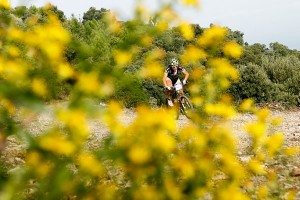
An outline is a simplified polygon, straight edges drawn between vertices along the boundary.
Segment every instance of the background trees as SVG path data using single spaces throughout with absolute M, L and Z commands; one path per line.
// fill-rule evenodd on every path
M 114 49 L 119 48 L 127 49 L 123 44 L 129 45 L 136 44 L 136 47 L 143 49 L 132 63 L 124 68 L 124 73 L 129 75 L 139 69 L 144 63 L 140 62 L 147 56 L 147 52 L 156 49 L 162 49 L 167 56 L 163 58 L 166 67 L 170 57 L 178 57 L 188 45 L 197 44 L 196 40 L 190 41 L 183 37 L 178 27 L 171 28 L 161 33 L 156 33 L 154 38 L 145 45 L 143 43 L 135 44 L 140 39 L 131 37 L 133 31 L 142 33 L 151 37 L 154 33 L 150 31 L 152 26 L 156 25 L 158 19 L 152 19 L 148 23 L 140 20 L 122 22 L 115 19 L 114 27 L 117 31 L 112 35 L 110 31 L 113 26 L 108 23 L 106 16 L 110 16 L 110 10 L 104 8 L 98 9 L 92 7 L 84 13 L 82 19 L 78 19 L 73 16 L 69 19 L 65 17 L 64 13 L 55 6 L 50 6 L 48 11 L 57 16 L 67 30 L 71 33 L 72 41 L 69 45 L 65 53 L 66 58 L 71 65 L 76 69 L 83 65 L 78 62 L 83 59 L 93 67 L 97 63 L 106 63 L 107 66 L 112 66 Z M 239 100 L 246 98 L 252 97 L 258 102 L 278 102 L 287 105 L 299 105 L 299 72 L 300 52 L 297 50 L 291 50 L 286 46 L 277 42 L 272 43 L 268 46 L 264 44 L 257 43 L 250 45 L 244 41 L 243 33 L 237 30 L 232 30 L 228 28 L 228 40 L 233 40 L 244 47 L 244 53 L 240 60 L 232 60 L 238 67 L 241 71 L 241 77 L 240 82 L 235 84 L 229 90 Z M 136 103 L 132 103 L 130 98 L 122 98 L 122 94 L 129 97 L 133 94 L 127 95 L 125 91 L 121 92 L 117 98 L 121 100 L 127 99 L 125 104 L 130 106 L 147 102 L 144 97 L 149 98 L 153 98 L 160 102 L 164 102 L 164 95 L 158 95 L 162 93 L 162 85 L 160 79 L 152 80 L 146 80 L 136 79 L 132 85 L 137 85 L 138 90 L 133 91 L 139 91 L 136 96 L 143 96 L 142 100 L 131 100 Z M 24 25 L 26 21 L 35 17 L 41 23 L 47 22 L 47 16 L 44 8 L 19 6 L 11 10 L 11 14 L 18 19 L 20 26 Z M 205 28 L 197 24 L 191 24 L 196 37 L 204 33 Z M 268 87 L 272 92 L 268 94 L 261 93 L 260 88 Z M 257 74 L 255 85 L 258 87 L 247 87 L 253 84 L 248 77 L 254 78 Z M 62 94 L 66 95 L 68 86 L 64 86 L 62 90 L 67 90 Z M 213 52 L 217 55 L 221 56 L 223 52 Z M 205 61 L 201 61 L 198 65 L 206 65 Z M 72 83 L 77 80 L 73 80 L 68 82 Z M 85 51 L 90 53 L 83 55 Z M 186 66 L 189 70 L 191 66 Z M 80 45 L 80 51 L 77 49 Z M 258 74 L 264 74 L 262 77 Z M 122 86 L 119 83 L 117 87 Z

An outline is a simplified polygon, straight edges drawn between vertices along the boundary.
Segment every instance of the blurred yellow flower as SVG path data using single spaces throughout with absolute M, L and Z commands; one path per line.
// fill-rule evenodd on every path
M 226 78 L 230 78 L 230 79 L 235 81 L 238 80 L 239 76 L 239 74 L 236 68 L 233 66 L 231 64 L 228 60 L 220 58 L 216 58 L 209 61 L 209 66 L 210 66 L 214 69 L 214 73 L 219 76 L 222 77 Z
M 300 146 L 296 147 L 287 147 L 283 149 L 283 152 L 288 156 L 295 156 L 300 154 Z
M 236 111 L 235 110 L 231 105 L 227 105 L 222 103 L 218 103 L 214 104 L 206 104 L 205 107 L 205 112 L 210 115 L 215 115 L 220 116 L 226 118 L 230 118 L 235 116 L 236 115 Z
M 191 64 L 197 64 L 201 61 L 205 59 L 206 59 L 207 55 L 205 51 L 202 49 L 198 48 L 195 46 L 192 45 L 187 47 L 181 57 L 181 60 L 184 65 Z
M 14 104 L 10 100 L 0 97 L 0 107 L 3 106 L 8 112 L 8 113 L 12 115 L 16 113 L 16 108 Z
M 254 173 L 259 175 L 263 175 L 266 174 L 265 168 L 264 168 L 263 164 L 259 162 L 259 161 L 255 159 L 251 159 L 248 163 L 248 166 L 250 170 Z
M 165 132 L 160 132 L 154 135 L 156 136 L 153 139 L 153 145 L 157 148 L 161 150 L 166 153 L 168 153 L 172 151 L 175 147 L 175 143 L 176 145 L 174 138 L 170 136 Z
M 34 169 L 35 171 L 39 177 L 39 178 L 43 178 L 47 176 L 53 167 L 53 166 L 50 162 L 44 161 L 39 153 L 35 151 L 30 151 L 26 156 L 26 165 L 30 167 L 32 167 L 33 171 Z
M 103 167 L 100 161 L 95 158 L 91 153 L 88 153 L 84 152 L 86 153 L 81 153 L 78 157 L 78 162 L 81 169 L 92 175 L 97 176 L 101 176 L 103 173 Z
M 57 119 L 58 119 L 65 123 L 71 130 L 75 137 L 76 140 L 77 138 L 79 142 L 84 142 L 84 138 L 85 140 L 89 133 L 89 130 L 87 124 L 86 113 L 83 111 L 78 109 L 74 110 L 68 109 L 70 110 L 62 110 L 58 111 L 57 115 Z
M 162 32 L 166 31 L 169 27 L 169 26 L 168 22 L 164 21 L 159 21 L 156 25 L 156 26 L 158 30 L 158 31 Z
M 183 23 L 179 25 L 179 29 L 182 35 L 186 40 L 190 40 L 194 39 L 195 34 L 192 25 L 186 22 L 183 22 Z
M 73 76 L 75 73 L 72 67 L 67 63 L 60 63 L 58 66 L 57 72 L 58 70 L 58 75 L 63 79 L 67 79 L 73 77 Z
M 235 42 L 228 42 L 228 44 L 227 42 L 223 48 L 224 54 L 227 56 L 234 58 L 236 58 L 236 59 L 241 57 L 243 49 L 240 45 Z
M 164 67 L 163 66 L 160 62 L 155 61 L 155 62 L 146 63 L 142 68 L 139 73 L 140 76 L 144 78 L 161 78 L 161 75 L 162 77 Z
M 119 33 L 122 29 L 122 25 L 117 19 L 114 13 L 112 12 L 109 12 L 105 13 L 104 19 L 105 19 L 107 24 L 108 24 L 109 27 L 108 27 L 111 32 L 114 33 Z
M 266 134 L 266 130 L 267 130 L 266 124 L 265 124 L 261 122 L 253 122 L 246 125 L 246 130 L 254 139 L 258 139 L 265 135 Z
M 24 36 L 24 32 L 23 32 L 18 28 L 14 27 L 10 27 L 7 31 L 8 38 L 12 39 L 13 40 L 22 40 Z
M 12 61 L 8 61 L 7 63 L 6 61 L 6 66 L 7 67 L 3 68 L 2 74 L 3 72 L 3 78 L 10 81 L 16 81 L 20 82 L 24 80 L 26 78 L 27 74 L 27 69 L 25 64 Z M 1 74 L 1 66 L 0 68 L 0 76 Z
M 9 55 L 13 57 L 17 57 L 20 56 L 20 50 L 15 46 L 9 46 L 8 50 L 7 50 Z
M 280 126 L 283 122 L 283 121 L 282 117 L 276 117 L 271 120 L 271 124 L 274 126 Z
M 0 0 L 0 8 L 9 9 L 10 9 L 10 2 L 7 0 Z
M 39 143 L 42 148 L 46 150 L 50 151 L 54 153 L 67 156 L 71 156 L 75 151 L 76 150 L 76 146 L 73 143 L 62 136 L 62 133 L 55 133 L 57 134 L 53 134 L 42 136 Z
M 259 121 L 265 122 L 269 116 L 270 114 L 270 110 L 266 108 L 261 108 L 263 109 L 260 109 L 255 113 L 258 118 Z
M 267 186 L 265 185 L 263 185 L 259 187 L 257 193 L 258 199 L 268 199 L 269 190 Z
M 265 144 L 270 155 L 272 156 L 278 151 L 279 151 L 283 144 L 284 140 L 284 138 L 283 133 L 275 133 L 266 140 Z
M 225 28 L 215 25 L 205 30 L 203 34 L 198 38 L 198 44 L 203 47 L 207 47 L 218 44 L 218 43 L 222 42 L 225 38 L 227 34 L 228 30 Z
M 254 107 L 254 100 L 252 99 L 247 99 L 243 101 L 240 105 L 240 106 L 241 111 L 248 112 L 246 111 L 251 111 Z
M 112 54 L 114 55 L 114 59 L 117 65 L 123 67 L 129 64 L 132 60 L 133 56 L 131 52 L 128 52 L 131 50 L 124 51 L 126 50 L 114 50 L 116 51 Z
M 41 97 L 46 97 L 48 93 L 48 90 L 46 84 L 44 80 L 39 78 L 34 78 L 31 84 L 32 90 L 35 94 Z
M 147 162 L 148 162 L 151 157 L 151 152 L 149 152 L 149 150 L 144 147 L 136 145 L 135 145 L 130 148 L 128 154 L 128 158 L 135 164 L 139 164 L 137 165 L 143 164 Z
M 193 162 L 187 159 L 186 156 L 182 155 L 177 157 L 176 157 L 172 160 L 172 164 L 175 169 L 176 169 L 182 174 L 183 178 L 187 179 L 193 177 L 195 174 L 195 167 L 193 166 Z
M 151 36 L 145 35 L 147 36 L 143 36 L 141 39 L 141 43 L 146 47 L 147 47 L 151 46 L 153 42 L 153 38 Z
M 199 0 L 181 0 L 183 4 L 190 6 L 198 6 L 199 4 Z
M 100 84 L 98 78 L 98 74 L 95 72 L 91 72 L 89 73 L 83 73 L 79 74 L 79 81 L 77 82 L 77 86 L 79 90 L 85 93 L 90 94 L 98 94 L 100 90 Z

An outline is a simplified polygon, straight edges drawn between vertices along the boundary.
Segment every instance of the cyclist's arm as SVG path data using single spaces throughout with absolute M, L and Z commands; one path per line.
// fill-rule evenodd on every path
M 164 87 L 168 87 L 167 80 L 168 76 L 167 78 L 168 75 L 166 71 L 165 73 L 164 71 L 163 82 Z
M 189 73 L 184 69 L 183 68 L 182 73 L 183 73 L 185 77 L 184 78 L 185 83 L 189 77 Z

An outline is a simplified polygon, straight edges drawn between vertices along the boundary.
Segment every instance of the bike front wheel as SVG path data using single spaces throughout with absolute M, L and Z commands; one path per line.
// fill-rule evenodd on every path
M 184 96 L 183 96 L 181 97 L 180 98 L 180 109 L 181 113 L 185 115 L 186 117 L 190 119 L 194 109 L 192 104 L 188 97 Z

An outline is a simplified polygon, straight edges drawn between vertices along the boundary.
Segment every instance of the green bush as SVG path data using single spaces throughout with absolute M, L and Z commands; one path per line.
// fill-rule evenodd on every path
M 118 101 L 122 102 L 124 106 L 128 108 L 131 107 L 136 107 L 137 105 L 144 104 L 148 104 L 149 96 L 145 90 L 143 89 L 142 82 L 135 76 L 127 74 L 126 77 L 125 77 L 118 81 L 115 85 L 116 86 L 114 98 Z
M 248 98 L 254 98 L 258 103 L 263 102 L 268 102 L 273 100 L 276 95 L 276 89 L 277 89 L 274 84 L 270 81 L 266 73 L 262 68 L 257 65 L 253 64 L 249 64 L 248 66 L 239 66 L 238 68 L 240 72 L 240 81 L 232 86 L 230 89 L 231 93 L 235 96 L 236 99 L 240 100 Z

